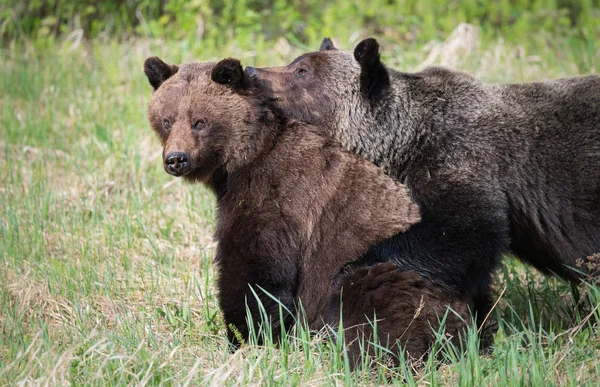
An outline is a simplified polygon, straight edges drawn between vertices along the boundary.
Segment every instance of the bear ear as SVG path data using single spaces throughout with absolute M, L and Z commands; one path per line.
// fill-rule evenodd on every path
M 217 63 L 217 64 L 213 69 L 211 73 L 211 78 L 214 82 L 225 85 L 233 87 L 239 87 L 242 85 L 244 78 L 244 73 L 243 69 L 239 60 L 231 58 L 227 58 L 229 59 L 224 59 Z
M 371 101 L 375 102 L 381 98 L 389 88 L 390 82 L 388 71 L 380 59 L 379 45 L 377 41 L 371 37 L 360 42 L 356 47 L 354 51 L 354 57 L 360 65 L 361 69 L 361 90 L 367 97 Z
M 330 38 L 326 38 L 328 37 L 324 38 L 322 42 L 319 50 L 322 51 L 333 50 L 337 50 L 334 45 Z
M 169 65 L 157 57 L 150 57 L 145 60 L 144 65 L 144 72 L 146 75 L 151 86 L 156 90 L 159 88 L 162 83 L 172 76 L 177 73 L 178 69 L 177 65 Z

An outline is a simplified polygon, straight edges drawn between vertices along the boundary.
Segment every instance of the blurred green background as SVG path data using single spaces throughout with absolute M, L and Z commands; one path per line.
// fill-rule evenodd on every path
M 367 1 L 269 0 L 190 0 L 165 0 L 69 1 L 61 0 L 39 1 L 3 0 L 0 4 L 0 18 L 4 20 L 0 32 L 9 37 L 21 35 L 43 37 L 63 35 L 79 29 L 89 38 L 112 36 L 123 38 L 134 36 L 207 39 L 222 43 L 235 37 L 246 36 L 271 40 L 284 35 L 290 42 L 306 44 L 323 35 L 336 35 L 354 32 L 358 28 L 368 29 L 374 34 L 387 36 L 409 45 L 446 37 L 461 21 L 481 26 L 485 37 L 497 37 L 501 35 L 514 42 L 521 42 L 525 39 L 540 43 L 545 39 L 558 38 L 593 40 L 600 31 L 600 0 L 452 0 L 448 1 L 430 0 L 375 0 Z M 531 36 L 530 32 L 537 32 L 538 36 Z
M 133 38 L 156 39 L 185 42 L 183 49 L 193 51 L 197 57 L 201 52 L 211 52 L 232 44 L 245 49 L 252 48 L 258 51 L 272 49 L 274 42 L 284 42 L 294 47 L 315 49 L 324 36 L 334 37 L 334 41 L 355 44 L 358 38 L 376 36 L 386 47 L 394 50 L 413 51 L 432 41 L 444 40 L 461 23 L 469 23 L 479 28 L 479 36 L 484 45 L 499 39 L 510 45 L 517 45 L 530 53 L 551 51 L 562 61 L 572 61 L 581 73 L 596 68 L 598 57 L 598 38 L 600 34 L 600 0 L 397 0 L 345 1 L 285 0 L 136 0 L 98 1 L 91 0 L 73 1 L 58 0 L 40 1 L 0 0 L 0 36 L 6 42 L 22 38 L 45 42 L 60 38 L 128 41 Z

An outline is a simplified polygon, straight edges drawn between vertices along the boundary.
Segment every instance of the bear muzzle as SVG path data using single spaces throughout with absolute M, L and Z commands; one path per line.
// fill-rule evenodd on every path
M 188 173 L 190 168 L 190 157 L 186 153 L 180 152 L 169 152 L 164 159 L 164 167 L 166 172 L 174 176 L 182 176 Z
M 253 67 L 247 66 L 245 69 L 246 74 L 251 78 L 256 78 L 258 74 L 258 73 L 257 69 Z

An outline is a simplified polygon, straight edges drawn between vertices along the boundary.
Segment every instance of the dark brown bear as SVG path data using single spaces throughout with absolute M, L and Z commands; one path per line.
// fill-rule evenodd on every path
M 371 248 L 355 265 L 392 260 L 401 270 L 413 270 L 455 295 L 473 297 L 480 321 L 489 309 L 489 292 L 491 276 L 502 256 L 511 252 L 546 273 L 553 273 L 572 281 L 580 278 L 573 269 L 579 260 L 600 251 L 600 77 L 595 75 L 527 84 L 491 85 L 482 83 L 467 74 L 442 68 L 429 68 L 417 73 L 403 73 L 388 68 L 381 62 L 378 43 L 373 39 L 363 40 L 352 53 L 336 50 L 329 39 L 325 39 L 319 52 L 302 55 L 287 66 L 261 69 L 246 68 L 247 74 L 255 79 L 259 88 L 273 97 L 284 116 L 323 127 L 346 147 L 382 167 L 393 177 L 407 185 L 413 198 L 420 205 L 422 221 L 405 232 Z
M 434 326 L 450 304 L 462 318 L 454 314 L 447 324 L 447 331 L 456 336 L 467 320 L 469 299 L 452 299 L 413 272 L 402 273 L 393 266 L 381 265 L 380 271 L 388 277 L 363 275 L 350 269 L 336 276 L 342 267 L 361 256 L 372 244 L 406 230 L 419 219 L 418 206 L 412 202 L 406 189 L 363 158 L 344 151 L 318 127 L 281 119 L 271 105 L 270 99 L 255 91 L 238 60 L 228 59 L 217 63 L 192 63 L 179 66 L 169 66 L 156 57 L 145 60 L 144 69 L 154 91 L 148 110 L 149 121 L 164 146 L 163 154 L 165 171 L 191 182 L 202 182 L 214 191 L 218 199 L 216 233 L 219 301 L 232 343 L 248 337 L 246 306 L 257 330 L 260 326 L 259 299 L 274 327 L 278 327 L 281 308 L 285 329 L 293 324 L 302 304 L 310 329 L 320 329 L 325 324 L 335 326 L 339 321 L 339 297 L 348 287 L 350 308 L 344 309 L 344 318 L 355 324 L 376 316 L 384 321 L 378 337 L 409 344 L 412 356 L 421 357 L 434 337 L 431 328 L 424 329 L 424 319 L 418 320 L 419 331 L 410 330 L 416 308 L 426 309 L 427 322 Z M 361 283 L 361 290 L 354 289 L 352 282 Z
M 440 323 L 446 313 L 446 333 L 451 335 L 452 342 L 458 344 L 458 328 L 463 327 L 470 313 L 467 303 L 449 294 L 439 287 L 426 280 L 414 271 L 400 271 L 391 261 L 367 266 L 357 267 L 351 272 L 343 271 L 334 278 L 325 313 L 324 320 L 333 323 L 340 320 L 340 305 L 348 352 L 352 364 L 359 360 L 366 347 L 370 355 L 374 355 L 374 346 L 365 344 L 369 342 L 364 339 L 373 338 L 374 333 L 373 326 L 377 326 L 378 342 L 386 348 L 398 351 L 397 343 L 401 344 L 405 352 L 405 357 L 412 360 L 422 359 L 430 348 L 433 340 L 432 331 L 439 332 Z M 343 303 L 339 302 L 343 294 Z

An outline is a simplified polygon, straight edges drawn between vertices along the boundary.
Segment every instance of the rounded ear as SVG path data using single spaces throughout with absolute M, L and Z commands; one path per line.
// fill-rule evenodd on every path
M 360 42 L 356 47 L 354 51 L 354 57 L 360 65 L 361 69 L 361 89 L 370 101 L 375 102 L 384 96 L 390 85 L 390 81 L 388 72 L 380 58 L 379 45 L 376 39 L 372 38 L 368 38 Z
M 327 38 L 324 38 L 322 42 L 319 50 L 322 51 L 332 50 L 336 50 L 336 49 L 331 39 L 326 37 Z
M 157 57 L 150 57 L 145 60 L 144 65 L 144 72 L 146 75 L 151 86 L 156 90 L 159 88 L 162 83 L 172 76 L 178 72 L 178 66 L 174 65 L 169 65 Z
M 354 51 L 354 57 L 359 63 L 363 67 L 369 67 L 371 68 L 377 65 L 380 61 L 379 45 L 376 39 L 372 38 L 368 38 L 360 42 L 356 47 Z
M 217 63 L 217 64 L 213 69 L 211 73 L 211 80 L 217 83 L 234 87 L 238 87 L 242 85 L 244 78 L 244 73 L 243 69 L 239 60 L 231 58 L 227 58 L 229 59 L 224 59 Z

